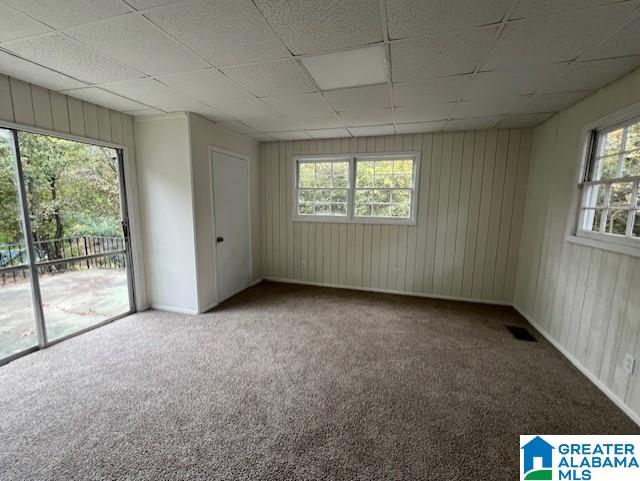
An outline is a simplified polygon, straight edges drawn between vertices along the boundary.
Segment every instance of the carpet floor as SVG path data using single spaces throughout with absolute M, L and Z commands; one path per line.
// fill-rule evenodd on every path
M 191 316 L 154 311 L 139 313 L 0 367 L 0 480 L 150 480 L 511 480 L 519 478 L 519 434 L 640 434 L 640 429 L 539 335 L 537 343 L 516 340 L 504 325 L 528 325 L 510 308 L 294 285 L 263 283 L 230 299 L 210 314 Z

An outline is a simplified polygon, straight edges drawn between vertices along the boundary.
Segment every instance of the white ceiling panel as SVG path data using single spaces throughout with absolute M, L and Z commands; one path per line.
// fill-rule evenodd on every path
M 401 107 L 429 106 L 441 102 L 456 101 L 461 99 L 470 83 L 471 75 L 463 75 L 455 77 L 437 78 L 420 82 L 393 84 L 395 105 Z
M 528 101 L 522 104 L 515 109 L 513 113 L 535 113 L 558 112 L 574 104 L 591 93 L 593 91 L 581 91 L 577 92 L 539 94 L 534 96 Z
M 364 45 L 382 41 L 380 0 L 325 1 L 311 0 L 254 0 L 269 23 L 291 51 L 297 55 Z
M 333 113 L 332 115 L 328 116 L 310 118 L 298 119 L 295 120 L 299 123 L 297 128 L 314 129 L 323 129 L 338 128 L 345 127 L 345 123 L 337 114 Z
M 249 119 L 243 121 L 249 128 L 255 131 L 288 131 L 297 130 L 301 128 L 300 122 L 289 119 L 277 114 L 271 116 Z
M 165 112 L 155 109 L 141 109 L 143 110 L 126 111 L 123 113 L 136 117 L 145 117 L 155 115 L 161 115 L 165 114 Z
M 258 141 L 265 142 L 275 141 L 276 139 L 270 135 L 266 133 L 260 132 L 253 132 L 246 134 L 249 136 L 254 139 Z
M 391 43 L 392 77 L 394 83 L 413 80 L 418 80 L 469 73 L 474 70 L 493 41 L 496 33 L 496 27 L 488 26 L 462 32 L 439 34 L 403 41 L 399 41 Z
M 142 74 L 105 56 L 100 54 L 76 41 L 57 32 L 39 37 L 5 43 L 2 47 L 24 58 L 86 82 L 98 84 L 142 77 Z
M 370 136 L 391 135 L 395 134 L 395 130 L 392 124 L 386 125 L 371 126 L 357 127 L 348 127 L 348 129 L 352 135 L 357 137 Z
M 171 106 L 164 109 L 168 112 L 191 112 L 216 122 L 233 120 L 233 117 L 226 113 L 200 102 L 192 102 L 191 104 L 185 105 Z
M 640 55 L 640 17 L 637 18 L 631 22 L 607 41 L 601 47 L 596 49 L 588 58 L 599 59 L 611 57 L 615 57 L 633 55 Z
M 285 131 L 283 132 L 266 132 L 266 134 L 272 137 L 276 140 L 308 140 L 312 138 L 308 132 L 304 131 Z
M 387 18 L 390 38 L 395 39 L 464 29 L 470 27 L 487 25 L 500 22 L 512 4 L 514 0 L 488 0 L 480 1 L 458 0 L 387 0 Z
M 560 77 L 568 67 L 568 63 L 556 63 L 515 69 L 480 72 L 475 75 L 464 95 L 465 100 L 479 100 L 485 98 L 506 95 L 515 95 L 530 94 L 545 88 L 552 82 Z
M 578 63 L 568 72 L 546 90 L 548 92 L 562 92 L 597 89 L 615 80 L 640 66 L 640 56 L 613 59 L 599 60 Z
M 145 104 L 159 109 L 164 110 L 179 106 L 190 105 L 194 103 L 194 99 L 187 96 L 153 79 L 145 78 L 107 85 L 104 88 L 112 92 L 128 98 L 134 99 Z
M 0 4 L 0 42 L 2 42 L 23 37 L 35 35 L 47 32 L 50 28 L 8 6 Z
M 295 59 L 291 59 L 243 66 L 229 67 L 222 69 L 226 75 L 258 97 L 277 96 L 315 92 L 317 89 Z
M 207 63 L 201 60 L 169 37 L 149 21 L 140 15 L 134 14 L 120 16 L 96 23 L 74 27 L 64 32 L 102 53 L 131 66 L 149 75 L 155 75 L 200 69 L 210 67 Z
M 452 119 L 447 122 L 444 128 L 445 131 L 477 130 L 491 129 L 496 127 L 504 118 L 504 116 L 491 116 L 491 117 L 460 119 Z
M 344 128 L 339 128 L 337 129 L 327 129 L 309 130 L 307 131 L 312 138 L 317 139 L 339 138 L 346 137 L 351 137 L 351 134 Z
M 149 107 L 146 106 L 112 93 L 96 87 L 89 87 L 64 91 L 65 94 L 112 109 L 120 111 L 127 111 L 147 109 Z
M 548 15 L 552 13 L 589 8 L 599 6 L 615 3 L 627 0 L 527 0 L 518 2 L 515 9 L 510 18 L 518 18 L 540 16 Z
M 141 10 L 154 7 L 171 3 L 175 3 L 181 0 L 127 0 L 127 3 L 137 10 Z
M 516 128 L 533 127 L 538 125 L 542 123 L 552 116 L 554 114 L 548 113 L 541 113 L 537 114 L 521 114 L 509 115 L 503 120 L 502 120 L 498 126 L 500 128 Z
M 159 7 L 145 12 L 146 16 L 178 40 L 208 61 L 217 66 L 224 66 L 266 61 L 291 56 L 250 0 L 191 0 L 186 2 Z
M 2 0 L 6 3 L 54 28 L 58 29 L 111 17 L 131 11 L 124 1 L 118 0 Z
M 376 109 L 383 109 L 391 107 L 391 98 L 388 84 L 360 87 L 330 91 L 323 94 L 324 96 L 336 111 L 346 111 L 350 110 L 361 111 Z
M 401 107 L 395 109 L 396 115 L 396 121 L 402 123 L 407 123 L 430 122 L 450 118 L 457 103 L 437 102 L 430 106 L 410 107 Z
M 339 116 L 348 127 L 354 126 L 381 125 L 393 122 L 393 113 L 392 109 L 374 109 L 376 110 L 356 111 L 349 111 L 339 112 Z
M 582 53 L 591 49 L 607 38 L 631 13 L 636 2 L 591 9 L 528 19 L 507 24 L 496 44 L 483 65 L 483 70 L 493 70 L 513 67 L 538 65 L 575 59 Z
M 236 121 L 223 121 L 218 123 L 218 125 L 228 129 L 229 130 L 240 133 L 246 133 L 251 132 L 256 130 L 248 126 L 243 123 Z
M 297 95 L 278 97 L 271 97 L 263 98 L 264 102 L 279 112 L 290 118 L 302 119 L 306 118 L 323 117 L 328 117 L 336 114 L 320 93 L 310 93 L 312 94 Z
M 216 70 L 206 70 L 204 71 L 176 74 L 158 77 L 160 81 L 186 94 L 226 113 L 239 118 L 260 118 L 274 114 L 273 110 L 261 101 L 254 97 Z
M 82 87 L 87 85 L 79 81 L 28 61 L 22 59 L 6 52 L 0 51 L 0 72 L 15 78 L 54 90 L 62 90 Z
M 492 116 L 509 113 L 518 105 L 526 101 L 528 97 L 519 96 L 511 94 L 506 94 L 501 96 L 497 95 L 489 96 L 482 98 L 460 102 L 453 111 L 452 116 L 457 118 L 482 117 Z
M 375 46 L 300 58 L 303 64 L 318 86 L 323 90 L 335 89 L 382 83 L 386 82 L 388 78 L 387 64 L 385 49 L 381 44 Z
M 399 134 L 407 134 L 420 133 L 437 132 L 441 130 L 447 122 L 443 120 L 441 121 L 430 122 L 410 123 L 404 123 L 396 125 L 396 132 Z

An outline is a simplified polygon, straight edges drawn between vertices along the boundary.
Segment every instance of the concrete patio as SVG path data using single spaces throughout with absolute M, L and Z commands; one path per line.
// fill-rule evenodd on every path
M 130 311 L 126 274 L 125 270 L 89 269 L 41 276 L 40 282 L 48 339 L 52 340 L 85 328 L 112 317 Z M 36 331 L 29 278 L 12 283 L 0 284 L 0 359 L 37 344 Z

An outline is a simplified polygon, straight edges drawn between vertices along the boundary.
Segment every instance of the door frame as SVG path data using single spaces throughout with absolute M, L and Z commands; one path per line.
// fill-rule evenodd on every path
M 29 259 L 30 284 L 34 303 L 33 307 L 37 333 L 38 344 L 0 359 L 0 366 L 4 365 L 27 354 L 46 348 L 68 339 L 85 333 L 137 312 L 133 248 L 127 191 L 125 175 L 125 164 L 128 158 L 128 147 L 122 144 L 106 141 L 24 124 L 0 120 L 0 129 L 11 131 L 13 136 L 16 159 L 16 175 L 18 182 L 18 202 Z M 18 139 L 18 134 L 21 131 L 33 134 L 44 135 L 87 144 L 115 149 L 118 154 L 118 169 L 119 190 L 122 213 L 122 221 L 126 223 L 125 246 L 125 255 L 127 266 L 127 282 L 130 310 L 51 341 L 47 338 L 46 329 L 46 320 L 44 316 L 38 275 L 36 273 L 38 267 L 35 262 L 32 236 L 24 187 L 24 176 L 22 168 Z M 84 257 L 90 258 L 95 256 L 90 255 Z
M 209 169 L 209 177 L 210 187 L 209 192 L 212 217 L 213 265 L 215 303 L 205 309 L 213 308 L 218 305 L 220 301 L 218 290 L 218 272 L 217 267 L 218 263 L 217 254 L 215 207 L 214 177 L 215 173 L 213 154 L 217 153 L 237 158 L 246 162 L 247 170 L 248 224 L 249 242 L 249 287 L 253 281 L 254 274 L 253 269 L 253 249 L 251 207 L 252 198 L 250 185 L 251 173 L 251 165 L 249 156 L 214 145 L 208 145 Z

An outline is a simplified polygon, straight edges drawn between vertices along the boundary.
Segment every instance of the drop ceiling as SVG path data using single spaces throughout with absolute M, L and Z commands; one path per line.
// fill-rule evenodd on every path
M 189 110 L 261 140 L 306 139 L 485 128 L 534 126 L 640 65 L 640 0 L 349 0 L 45 0 L 0 0 L 0 73 L 137 116 Z

